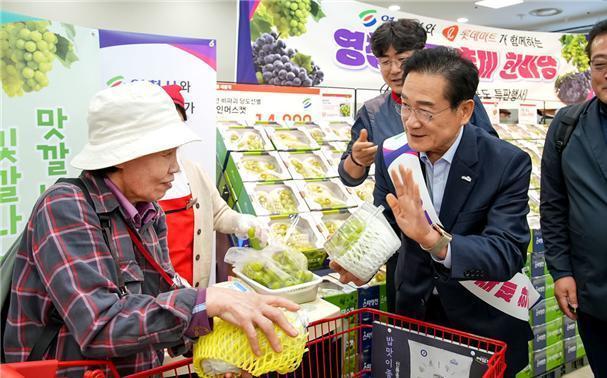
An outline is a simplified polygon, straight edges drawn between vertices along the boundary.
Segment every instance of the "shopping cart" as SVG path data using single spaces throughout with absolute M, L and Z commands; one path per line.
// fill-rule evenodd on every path
M 493 355 L 487 362 L 487 369 L 483 376 L 485 378 L 496 378 L 503 377 L 506 367 L 505 357 L 506 343 L 435 325 L 409 318 L 369 308 L 363 308 L 334 317 L 312 322 L 308 327 L 309 337 L 308 350 L 299 368 L 294 372 L 284 375 L 272 373 L 266 375 L 262 378 L 276 378 L 280 377 L 297 378 L 342 378 L 371 377 L 370 358 L 364 344 L 371 332 L 376 321 L 390 326 L 454 343 Z M 190 358 L 172 364 L 128 376 L 127 378 L 146 378 L 161 374 L 165 376 L 175 376 L 179 375 L 194 376 Z
M 409 331 L 418 335 L 428 336 L 438 340 L 444 341 L 491 354 L 483 378 L 496 378 L 503 377 L 506 367 L 505 357 L 506 343 L 435 325 L 417 320 L 373 309 L 363 308 L 334 317 L 312 322 L 308 327 L 309 337 L 307 345 L 308 350 L 299 368 L 294 372 L 284 375 L 274 373 L 266 374 L 263 378 L 276 378 L 280 377 L 297 378 L 340 378 L 371 377 L 370 351 L 369 346 L 374 344 L 370 336 L 375 322 L 395 328 Z M 183 376 L 194 377 L 191 357 L 156 368 L 130 375 L 124 378 L 145 378 L 159 376 Z M 93 365 L 87 361 L 75 361 L 70 364 Z M 97 371 L 96 376 L 87 376 L 87 378 L 104 378 L 101 371 Z M 32 375 L 38 378 L 54 377 L 54 375 L 42 375 L 38 374 Z M 110 371 L 117 377 L 119 377 L 112 365 Z M 92 361 L 96 364 L 108 363 L 101 361 Z M 58 362 L 61 369 L 65 362 Z M 31 377 L 23 373 L 22 377 Z
M 111 361 L 105 360 L 88 360 L 70 361 L 45 360 L 38 361 L 3 364 L 0 365 L 0 377 L 5 378 L 53 378 L 58 376 L 57 373 L 59 370 L 79 367 L 85 367 L 89 369 L 84 373 L 83 378 L 106 378 L 105 371 L 109 371 L 114 377 L 118 378 L 119 374 Z

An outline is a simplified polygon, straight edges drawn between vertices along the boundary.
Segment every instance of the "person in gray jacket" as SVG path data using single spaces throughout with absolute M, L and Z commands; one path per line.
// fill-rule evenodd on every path
M 596 24 L 591 31 L 586 51 L 590 60 L 591 84 L 596 96 L 586 103 L 568 142 L 560 153 L 557 148 L 558 130 L 563 118 L 564 110 L 558 112 L 548 131 L 542 159 L 541 178 L 541 227 L 546 250 L 546 259 L 549 270 L 555 281 L 555 296 L 563 313 L 570 318 L 578 321 L 579 332 L 584 344 L 591 367 L 596 377 L 607 377 L 607 361 L 604 357 L 607 352 L 607 270 L 607 228 L 603 222 L 607 219 L 607 19 Z

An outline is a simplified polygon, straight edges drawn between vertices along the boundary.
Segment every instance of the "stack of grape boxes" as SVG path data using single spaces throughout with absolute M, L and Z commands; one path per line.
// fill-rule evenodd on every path
M 346 285 L 340 283 L 338 274 L 332 273 L 325 277 L 323 284 L 321 283 L 320 294 L 323 299 L 340 307 L 342 314 L 357 308 L 370 308 L 383 311 L 387 311 L 387 300 L 385 276 L 385 272 L 382 268 L 368 284 L 358 287 L 350 284 Z M 345 361 L 357 362 L 354 354 L 358 353 L 358 345 L 362 346 L 358 357 L 361 365 L 355 368 L 370 369 L 371 365 L 372 343 L 372 328 L 361 328 L 356 334 L 355 340 L 351 338 L 344 339 L 344 343 L 349 346 L 346 348 Z M 361 320 L 353 319 L 353 321 L 359 321 L 365 324 L 372 324 L 372 317 L 368 315 L 364 315 Z M 345 372 L 353 372 L 347 369 L 352 369 L 355 365 L 349 365 Z M 370 377 L 370 375 L 363 375 L 363 377 Z
M 325 300 L 339 307 L 342 314 L 352 311 L 358 308 L 359 303 L 358 294 L 358 290 L 354 287 L 350 285 L 340 283 L 338 279 L 330 275 L 324 277 L 319 289 L 319 295 Z M 358 372 L 357 364 L 358 346 L 358 333 L 345 333 L 341 340 L 341 352 L 343 356 L 343 372 L 342 376 L 350 376 Z M 346 319 L 348 322 L 345 327 L 349 328 L 357 324 L 357 319 L 353 317 L 352 319 Z
M 322 126 L 314 123 L 299 123 L 283 124 L 275 122 L 257 122 L 249 127 L 243 122 L 222 121 L 218 126 L 217 151 L 218 180 L 220 190 L 226 186 L 228 194 L 227 202 L 238 211 L 264 217 L 284 225 L 275 225 L 275 230 L 285 235 L 284 221 L 278 222 L 279 219 L 292 218 L 297 214 L 303 214 L 294 226 L 295 234 L 288 234 L 304 243 L 298 243 L 293 240 L 285 241 L 308 256 L 311 271 L 326 267 L 328 263 L 322 246 L 340 220 L 335 217 L 329 225 L 325 224 L 326 214 L 349 214 L 349 210 L 366 200 L 371 200 L 374 182 L 372 177 L 357 188 L 347 188 L 339 181 L 337 170 L 339 158 L 347 146 L 351 125 L 346 122 L 324 122 Z
M 385 274 L 380 271 L 370 283 L 358 288 L 358 308 L 369 308 L 378 309 L 383 311 L 387 311 L 387 298 L 385 278 Z M 372 328 L 362 328 L 360 332 L 362 339 L 361 345 L 362 349 L 362 365 L 363 369 L 370 369 L 372 360 Z M 366 315 L 361 320 L 363 324 L 372 324 L 373 320 L 372 316 Z M 383 274 L 383 282 L 382 279 L 377 280 L 378 275 L 380 275 Z M 361 377 L 371 377 L 371 374 L 366 374 Z
M 530 312 L 530 323 L 532 327 L 534 338 L 529 344 L 529 365 L 516 376 L 523 378 L 542 375 L 558 368 L 566 362 L 570 362 L 584 356 L 584 350 L 576 332 L 577 328 L 574 322 L 563 316 L 554 297 L 554 282 L 547 269 L 544 257 L 544 246 L 539 221 L 539 191 L 541 158 L 547 125 L 495 125 L 500 137 L 516 145 L 528 153 L 532 160 L 532 173 L 529 194 L 529 200 L 530 212 L 528 216 L 528 222 L 530 226 L 531 237 L 525 270 L 537 291 L 544 297 Z
M 274 147 L 263 130 L 258 127 L 247 127 L 244 123 L 236 121 L 219 121 L 217 125 L 216 142 L 216 176 L 217 187 L 220 193 L 225 194 L 224 197 L 230 207 L 235 207 L 242 190 L 242 179 L 229 176 L 226 171 L 230 162 L 231 152 L 254 153 L 258 153 L 274 151 Z M 230 166 L 231 170 L 236 171 L 235 167 Z

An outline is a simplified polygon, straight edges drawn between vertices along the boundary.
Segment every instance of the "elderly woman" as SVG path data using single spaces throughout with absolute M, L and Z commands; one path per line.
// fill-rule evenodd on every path
M 146 82 L 137 82 L 103 90 L 94 97 L 89 108 L 89 142 L 71 163 L 74 167 L 82 169 L 81 184 L 59 183 L 50 187 L 35 204 L 16 257 L 6 329 L 4 333 L 4 352 L 8 362 L 26 361 L 31 352 L 58 322 L 59 331 L 37 358 L 67 360 L 112 359 L 122 376 L 161 365 L 163 348 L 171 348 L 176 353 L 183 353 L 185 343 L 212 330 L 212 317 L 217 316 L 243 328 L 249 338 L 253 351 L 259 353 L 255 327 L 264 332 L 275 350 L 280 351 L 280 344 L 274 330 L 274 322 L 291 335 L 297 335 L 278 307 L 293 311 L 299 307 L 288 300 L 218 288 L 199 289 L 184 286 L 172 267 L 167 249 L 165 215 L 155 202 L 164 196 L 179 169 L 176 158 L 176 147 L 198 139 L 181 121 L 169 96 L 159 87 Z M 82 370 L 70 369 L 60 375 L 82 376 Z

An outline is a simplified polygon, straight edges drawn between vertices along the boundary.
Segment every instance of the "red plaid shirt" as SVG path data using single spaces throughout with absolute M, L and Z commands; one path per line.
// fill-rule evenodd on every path
M 198 294 L 196 289 L 186 287 L 168 292 L 168 286 L 162 278 L 135 249 L 127 231 L 128 217 L 102 178 L 84 172 L 81 177 L 90 193 L 96 209 L 90 206 L 80 189 L 70 184 L 62 183 L 50 187 L 37 202 L 28 223 L 16 260 L 11 292 L 11 301 L 4 338 L 4 349 L 8 362 L 25 361 L 48 320 L 49 313 L 53 305 L 64 320 L 56 345 L 51 348 L 46 357 L 62 360 L 111 359 L 122 375 L 157 367 L 162 361 L 162 349 L 169 347 L 176 347 L 183 344 Z M 155 259 L 171 276 L 175 276 L 166 245 L 166 227 L 164 213 L 158 208 L 158 215 L 140 227 L 139 233 L 146 247 Z M 119 257 L 119 266 L 129 294 L 121 298 L 118 294 L 116 265 L 104 240 L 97 213 L 110 212 L 112 224 L 112 242 Z M 83 376 L 81 368 L 62 371 L 63 375 Z

